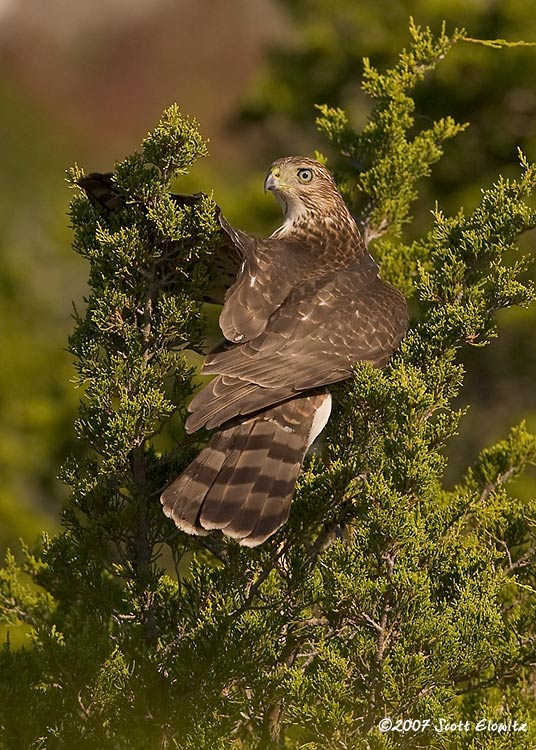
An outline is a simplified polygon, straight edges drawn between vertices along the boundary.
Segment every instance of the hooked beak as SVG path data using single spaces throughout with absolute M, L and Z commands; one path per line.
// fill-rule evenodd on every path
M 274 176 L 271 171 L 267 176 L 264 183 L 264 192 L 267 192 L 269 190 L 280 190 L 280 183 L 278 179 Z

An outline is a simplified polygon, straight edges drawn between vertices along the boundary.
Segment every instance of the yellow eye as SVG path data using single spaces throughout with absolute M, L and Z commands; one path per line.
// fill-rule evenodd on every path
M 297 174 L 299 181 L 303 183 L 307 183 L 311 181 L 313 177 L 313 173 L 312 169 L 308 168 L 302 168 L 297 170 Z

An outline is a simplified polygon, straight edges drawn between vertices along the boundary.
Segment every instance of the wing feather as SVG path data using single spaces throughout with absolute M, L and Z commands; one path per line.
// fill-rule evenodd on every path
M 235 416 L 246 414 L 278 403 L 299 392 L 333 383 L 349 376 L 353 365 L 360 361 L 367 361 L 376 366 L 383 366 L 399 343 L 407 328 L 407 309 L 405 300 L 399 292 L 376 277 L 370 278 L 369 267 L 365 267 L 365 281 L 359 265 L 355 270 L 339 271 L 324 279 L 313 281 L 293 292 L 288 299 L 271 317 L 265 330 L 251 341 L 228 347 L 207 356 L 202 372 L 219 375 L 212 383 L 192 400 L 189 409 L 192 413 L 187 422 L 187 431 L 194 431 L 204 424 L 212 428 Z

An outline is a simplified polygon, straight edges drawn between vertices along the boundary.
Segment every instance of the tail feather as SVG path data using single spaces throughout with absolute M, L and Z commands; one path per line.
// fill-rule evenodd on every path
M 253 529 L 264 504 L 270 496 L 271 489 L 273 482 L 273 474 L 277 472 L 277 463 L 273 461 L 272 454 L 278 438 L 276 425 L 267 421 L 263 421 L 263 427 L 266 440 L 264 445 L 256 451 L 250 460 L 254 460 L 254 470 L 248 475 L 243 473 L 240 477 L 241 482 L 238 486 L 226 486 L 224 497 L 233 502 L 232 513 L 223 529 L 225 534 L 236 539 L 240 539 L 247 536 Z
M 240 476 L 245 473 L 253 473 L 254 467 L 247 466 L 246 459 L 251 449 L 247 446 L 254 444 L 259 446 L 258 426 L 255 420 L 249 420 L 232 429 L 233 435 L 227 457 L 219 474 L 208 490 L 200 513 L 200 524 L 207 529 L 214 529 L 221 528 L 226 525 L 236 506 L 234 498 L 229 496 L 239 484 Z
M 207 492 L 223 467 L 226 458 L 229 445 L 229 436 L 223 431 L 215 434 L 209 443 L 179 477 L 162 493 L 161 497 L 164 513 L 173 519 L 178 528 L 190 534 L 204 535 L 208 532 L 199 525 L 198 516 Z
M 327 392 L 317 392 L 286 401 L 217 432 L 206 447 L 179 478 L 163 493 L 162 498 L 165 513 L 173 518 L 177 526 L 188 533 L 203 534 L 214 529 L 221 529 L 225 535 L 235 538 L 240 544 L 252 547 L 262 543 L 287 521 L 298 474 L 319 414 L 325 411 L 324 406 L 329 399 Z
M 294 488 L 305 450 L 305 442 L 302 434 L 289 432 L 279 427 L 275 434 L 271 444 L 265 452 L 265 457 L 249 493 L 238 506 L 232 519 L 224 529 L 225 533 L 233 538 L 242 539 L 241 543 L 250 546 L 261 543 L 266 537 L 257 539 L 256 528 L 261 517 L 272 518 L 272 533 L 287 520 Z
M 254 490 L 251 500 L 256 506 L 256 516 L 255 523 L 248 529 L 248 533 L 241 538 L 241 544 L 245 546 L 256 546 L 262 543 L 287 521 L 290 511 L 291 503 L 297 479 L 306 449 L 306 442 L 303 433 L 287 433 L 287 440 L 283 442 L 275 442 L 270 451 L 268 460 L 259 479 L 258 490 Z M 239 518 L 232 524 L 233 528 L 240 528 L 246 518 Z M 269 478 L 269 484 L 267 489 L 262 480 L 263 476 Z M 226 527 L 225 533 L 231 535 Z

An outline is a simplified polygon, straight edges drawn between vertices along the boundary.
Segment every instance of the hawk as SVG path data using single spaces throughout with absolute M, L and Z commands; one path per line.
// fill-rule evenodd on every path
M 285 157 L 274 162 L 263 186 L 274 194 L 283 211 L 283 224 L 264 240 L 233 228 L 220 214 L 220 223 L 243 260 L 234 284 L 228 289 L 219 321 L 226 342 L 206 358 L 201 372 L 217 376 L 192 399 L 185 427 L 190 434 L 202 427 L 216 430 L 207 446 L 161 496 L 164 513 L 185 533 L 203 535 L 216 528 L 249 548 L 261 544 L 287 521 L 298 474 L 307 450 L 326 425 L 332 407 L 328 384 L 348 378 L 354 364 L 365 361 L 378 368 L 385 365 L 405 334 L 408 321 L 406 300 L 400 292 L 379 278 L 377 265 L 369 254 L 359 229 L 338 191 L 331 173 L 321 163 L 304 157 Z

